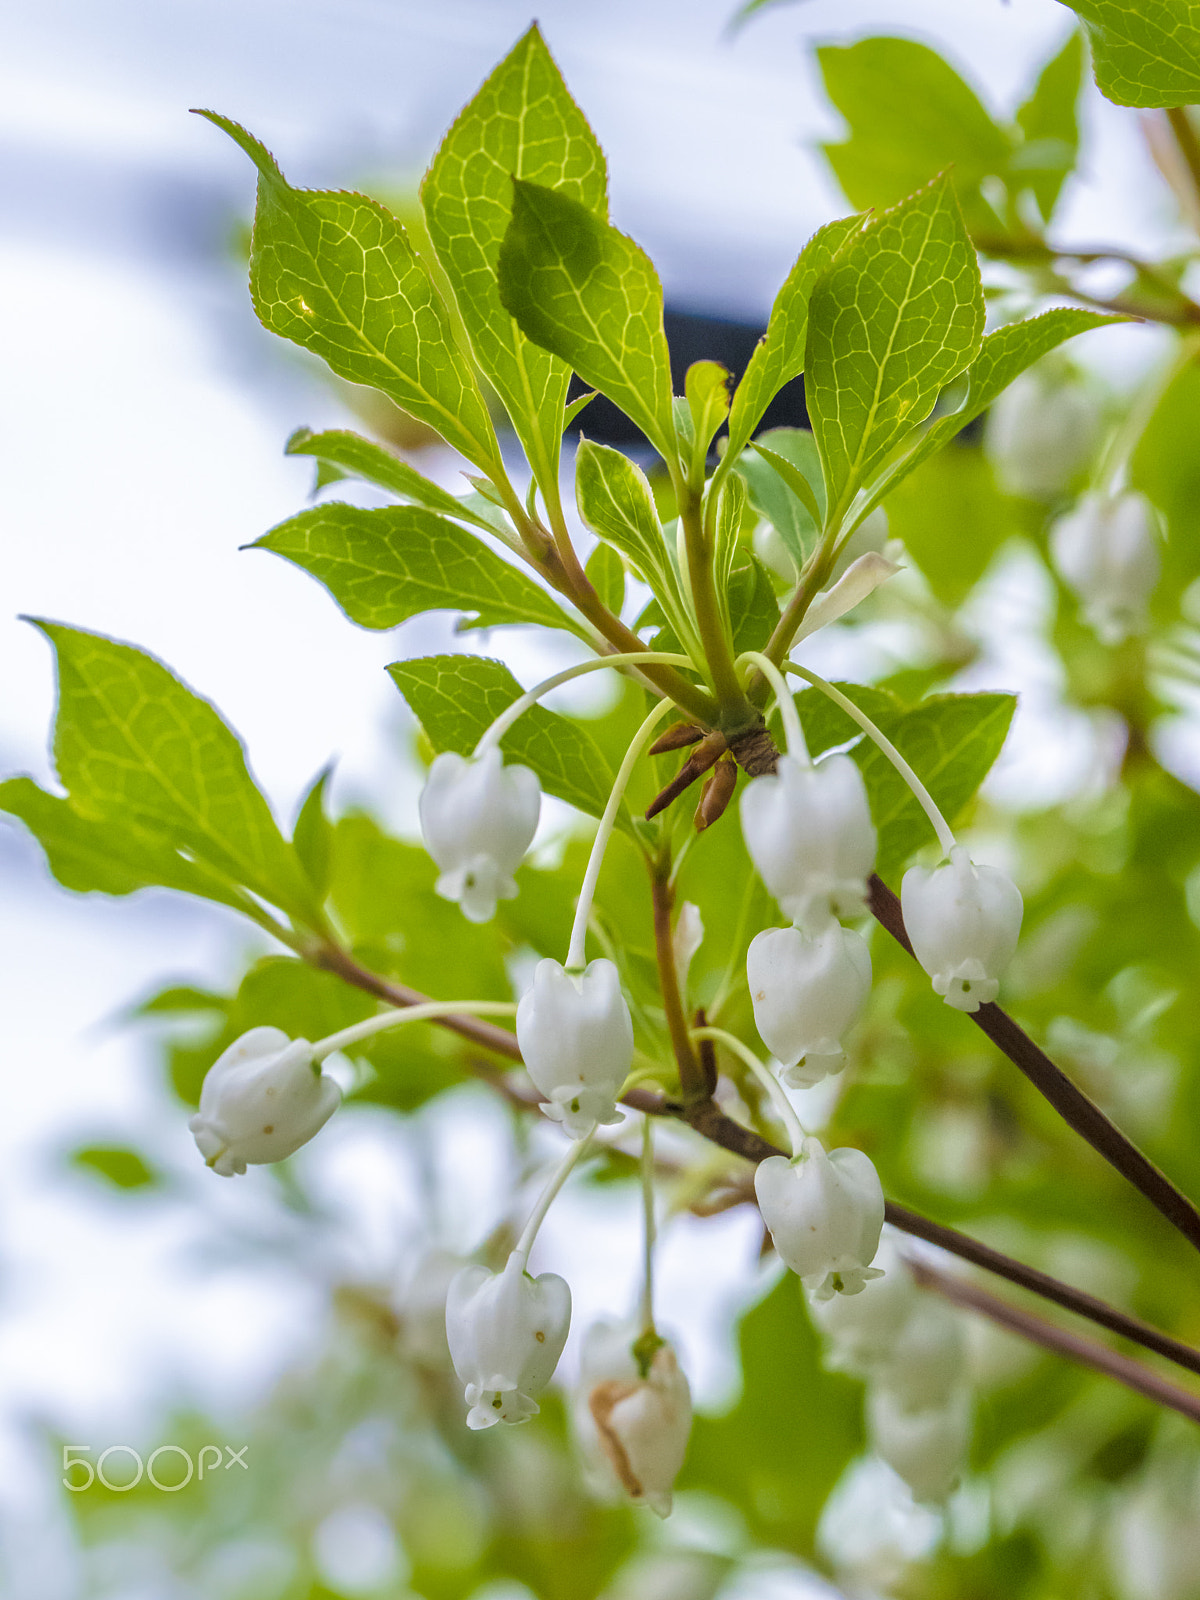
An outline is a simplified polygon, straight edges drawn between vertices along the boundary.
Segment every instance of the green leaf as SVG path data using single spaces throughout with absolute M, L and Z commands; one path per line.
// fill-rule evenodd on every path
M 904 436 L 928 416 L 941 389 L 968 366 L 980 348 L 984 311 L 978 264 L 947 181 L 942 178 L 872 222 L 859 237 L 847 245 L 813 291 L 810 308 L 806 394 L 830 502 L 841 508 Z
M 1016 705 L 1016 697 L 1008 694 L 936 694 L 914 708 L 876 717 L 879 726 L 913 768 L 951 824 L 974 795 L 1002 749 Z M 879 839 L 878 870 L 885 878 L 895 873 L 913 852 L 934 839 L 931 824 L 899 774 L 874 743 L 864 738 L 852 753 L 863 774 Z
M 620 452 L 582 439 L 576 457 L 575 488 L 581 518 L 597 535 L 623 553 L 635 571 L 654 591 L 678 640 L 688 640 L 694 660 L 702 657 L 648 480 L 639 467 Z
M 561 190 L 515 179 L 512 217 L 499 254 L 500 299 L 530 340 L 566 360 L 582 378 L 625 411 L 668 463 L 676 458 L 669 355 L 662 319 L 662 287 L 651 261 L 637 245 Z
M 761 443 L 754 446 L 756 450 L 769 464 L 803 507 L 815 527 L 819 527 L 823 514 L 815 493 L 804 473 L 784 456 Z
M 597 592 L 602 602 L 613 615 L 619 616 L 623 607 L 625 588 L 625 567 L 615 548 L 601 540 L 589 557 L 584 567 L 585 575 Z
M 767 431 L 755 441 L 755 447 L 741 455 L 737 470 L 747 483 L 752 505 L 779 533 L 799 570 L 815 546 L 817 533 L 824 519 L 825 493 L 819 454 L 812 434 L 803 429 L 781 428 Z M 798 495 L 783 477 L 775 464 L 781 457 L 802 475 L 810 491 L 809 495 Z M 817 514 L 815 519 L 808 503 L 815 499 Z
M 729 383 L 730 372 L 716 361 L 704 360 L 690 364 L 685 377 L 685 396 L 691 424 L 692 445 L 691 474 L 693 481 L 702 485 L 708 450 L 713 438 L 730 411 Z
M 1032 189 L 1043 219 L 1049 223 L 1066 178 L 1075 165 L 1079 141 L 1077 107 L 1086 66 L 1082 35 L 1073 30 L 1060 51 L 1043 68 L 1032 94 L 1017 111 L 1017 121 L 1025 136 L 1025 142 L 1015 153 L 1012 162 L 1013 177 L 1024 176 Z
M 952 825 L 974 795 L 1002 749 L 1016 705 L 1016 696 L 1001 693 L 937 694 L 908 709 L 888 690 L 839 682 L 835 686 L 866 713 L 908 761 Z M 879 840 L 878 870 L 885 878 L 896 871 L 914 851 L 934 840 L 931 824 L 898 772 L 852 718 L 814 686 L 795 697 L 811 756 L 858 740 L 850 752 L 862 771 Z
M 747 496 L 744 480 L 736 475 L 726 478 L 720 487 L 713 560 L 715 585 L 719 596 L 723 596 L 730 577 L 746 514 Z
M 199 865 L 241 884 L 290 913 L 309 919 L 314 911 L 312 890 L 247 768 L 241 743 L 210 703 L 197 696 L 155 658 L 128 645 L 58 624 L 32 618 L 57 651 L 59 690 L 54 749 L 58 772 L 76 811 L 117 831 L 128 824 L 135 831 L 165 836 L 173 847 L 195 855 Z
M 733 569 L 728 585 L 728 607 L 732 628 L 734 653 L 739 654 L 748 650 L 762 650 L 781 617 L 769 574 L 762 562 L 750 552 L 746 552 L 745 564 L 740 564 Z
M 316 1041 L 371 1015 L 379 1008 L 377 1000 L 331 973 L 318 969 L 303 961 L 281 956 L 269 956 L 255 963 L 244 976 L 229 1012 L 227 1032 L 233 1039 L 255 1026 L 279 1027 L 291 1037 Z
M 795 700 L 809 752 L 814 759 L 828 750 L 857 741 L 863 737 L 861 728 L 846 712 L 816 687 L 809 687 L 796 695 Z M 894 694 L 872 686 L 836 681 L 833 685 L 879 725 L 884 718 L 900 716 L 904 708 Z
M 994 121 L 971 88 L 935 50 L 909 39 L 875 36 L 848 46 L 824 46 L 816 51 L 829 98 L 849 123 L 850 137 L 844 142 L 822 146 L 849 203 L 860 209 L 890 207 L 949 168 L 963 209 L 972 223 L 997 221 L 978 193 L 981 178 L 1005 172 L 1012 147 L 1012 137 Z
M 1200 103 L 1200 0 L 1087 0 L 1061 0 L 1081 18 L 1088 31 L 1096 80 L 1103 94 L 1118 105 L 1151 108 L 1190 106 Z
M 77 810 L 69 799 L 45 792 L 29 777 L 15 777 L 0 784 L 0 809 L 20 819 L 39 842 L 55 880 L 68 890 L 123 895 L 156 885 L 190 893 L 245 910 L 245 900 L 227 877 L 181 855 L 166 833 L 137 826 L 129 817 L 96 819 Z
M 978 356 L 968 371 L 968 390 L 959 409 L 936 420 L 921 437 L 913 449 L 890 466 L 869 499 L 868 507 L 878 503 L 916 467 L 950 442 L 970 422 L 985 411 L 1018 375 L 1067 339 L 1105 325 L 1130 319 L 1071 308 L 1058 308 L 1037 317 L 999 327 L 983 339 Z
M 817 279 L 829 268 L 842 246 L 862 228 L 863 218 L 853 216 L 828 223 L 812 236 L 797 259 L 775 299 L 765 335 L 758 342 L 735 393 L 730 414 L 728 450 L 735 456 L 743 449 L 776 393 L 804 370 L 810 297 Z
M 526 622 L 578 632 L 580 628 L 531 577 L 507 563 L 472 533 L 418 505 L 367 509 L 332 501 L 308 510 L 272 529 L 250 548 L 265 548 L 293 562 L 323 583 L 349 618 L 360 626 L 377 630 L 393 628 L 414 615 L 431 610 L 453 610 L 472 614 L 459 625 L 467 628 Z
M 401 499 L 491 532 L 497 532 L 495 521 L 485 518 L 463 501 L 426 478 L 387 448 L 348 431 L 330 430 L 316 434 L 302 427 L 292 434 L 285 447 L 285 454 L 313 456 L 320 462 L 337 468 L 339 477 L 352 476 L 381 487 Z
M 71 1164 L 80 1169 L 98 1174 L 115 1187 L 127 1190 L 150 1187 L 160 1182 L 159 1176 L 136 1151 L 124 1147 L 105 1145 L 82 1146 L 73 1151 L 69 1158 Z
M 430 238 L 456 299 L 477 361 L 508 411 L 543 492 L 557 492 L 557 468 L 570 368 L 564 361 L 529 341 L 501 302 L 496 265 L 513 210 L 513 176 L 559 190 L 603 220 L 607 217 L 606 168 L 602 150 L 566 87 L 536 25 L 530 28 L 457 118 L 444 139 L 424 179 L 421 192 Z
M 302 803 L 293 832 L 293 847 L 317 894 L 323 899 L 328 891 L 332 865 L 333 825 L 325 809 L 325 793 L 333 769 L 331 765 L 323 769 L 315 779 Z
M 228 134 L 253 160 L 260 174 L 250 267 L 251 294 L 263 326 L 322 357 L 339 377 L 376 388 L 486 471 L 500 468 L 500 456 L 494 430 L 472 369 L 456 346 L 448 314 L 401 225 L 381 204 L 364 196 L 345 192 L 297 190 L 288 185 L 267 149 L 238 124 L 206 110 L 202 114 Z
M 436 750 L 470 754 L 485 730 L 524 691 L 502 662 L 476 656 L 446 655 L 397 662 L 387 668 Z M 500 742 L 504 755 L 533 769 L 545 790 L 597 818 L 603 811 L 613 784 L 612 771 L 587 731 L 577 722 L 535 705 L 521 716 Z

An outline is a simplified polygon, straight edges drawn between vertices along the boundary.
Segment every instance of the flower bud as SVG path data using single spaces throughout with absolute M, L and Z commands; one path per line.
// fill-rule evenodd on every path
M 741 800 L 742 828 L 747 847 L 760 876 L 787 916 L 799 925 L 815 930 L 827 925 L 832 916 L 852 916 L 863 912 L 867 877 L 875 864 L 876 836 L 860 771 L 847 755 L 833 755 L 814 767 L 793 756 L 781 756 L 775 774 L 761 776 L 744 788 Z
M 858 1294 L 869 1280 L 883 1275 L 869 1266 L 877 1251 L 884 1219 L 884 1199 L 878 1174 L 869 1158 L 860 1150 L 842 1147 L 827 1154 L 818 1140 L 809 1136 L 798 1159 L 774 1156 L 760 1163 L 755 1172 L 755 1190 L 761 1212 L 779 1255 L 817 1300 L 826 1300 L 836 1293 Z
M 885 1229 L 873 1262 L 884 1274 L 867 1282 L 860 1293 L 854 1295 L 836 1294 L 828 1300 L 809 1302 L 813 1320 L 827 1342 L 825 1367 L 865 1378 L 887 1360 L 891 1347 L 913 1314 L 921 1298 L 912 1274 L 889 1229 Z
M 945 998 L 947 1004 L 965 1012 L 974 1012 L 997 997 L 1000 977 L 1016 950 L 1023 913 L 1022 896 L 1010 878 L 995 867 L 974 865 L 965 846 L 953 847 L 949 860 L 931 869 L 915 865 L 905 875 L 900 890 L 904 923 L 917 959 L 931 977 L 934 991 Z
M 1109 498 L 1094 493 L 1083 497 L 1074 511 L 1056 521 L 1051 532 L 1051 551 L 1056 569 L 1082 603 L 1084 617 L 1103 643 L 1112 646 L 1145 629 L 1147 603 L 1160 574 L 1158 514 L 1143 495 L 1131 491 Z
M 918 1294 L 911 1315 L 896 1334 L 885 1357 L 878 1362 L 873 1373 L 874 1381 L 886 1390 L 899 1407 L 910 1412 L 942 1407 L 962 1386 L 966 1375 L 967 1348 L 962 1319 L 950 1306 L 928 1294 Z
M 427 849 L 441 871 L 435 891 L 445 898 L 458 901 L 465 916 L 472 922 L 487 922 L 494 914 L 497 900 L 514 898 L 518 890 L 513 875 L 534 837 L 540 810 L 541 790 L 535 774 L 525 766 L 504 766 L 499 748 L 492 747 L 476 759 L 446 751 L 435 758 L 419 802 L 420 825 Z
M 871 958 L 862 936 L 832 923 L 813 937 L 794 927 L 763 930 L 752 940 L 747 953 L 747 974 L 757 1028 L 768 1049 L 784 1067 L 783 1080 L 795 1087 L 807 1086 L 842 1068 L 845 1056 L 839 1039 L 861 1013 L 871 985 Z
M 1098 441 L 1101 419 L 1096 404 L 1080 382 L 1063 382 L 1060 374 L 1045 367 L 1019 375 L 992 405 L 986 423 L 985 447 L 1003 491 L 1028 498 L 1049 500 L 1066 490 L 1086 465 Z
M 615 965 L 604 958 L 592 961 L 582 974 L 571 974 L 553 959 L 542 959 L 535 970 L 533 984 L 517 1006 L 516 1031 L 524 1063 L 533 1082 L 548 1102 L 543 1108 L 573 1138 L 582 1138 L 597 1125 L 622 1121 L 614 1103 L 631 1066 L 634 1045 L 632 1023 Z
M 446 1301 L 446 1331 L 451 1357 L 469 1408 L 466 1425 L 477 1431 L 501 1422 L 515 1424 L 526 1421 L 540 1410 L 533 1397 L 548 1385 L 563 1349 L 570 1323 L 571 1297 L 567 1283 L 554 1273 L 531 1278 L 514 1252 L 499 1275 L 478 1264 L 465 1267 L 452 1279 Z
M 198 1111 L 187 1124 L 206 1163 L 222 1177 L 245 1173 L 248 1164 L 274 1163 L 290 1155 L 318 1132 L 341 1102 L 341 1089 L 331 1077 L 322 1074 L 313 1057 L 311 1044 L 304 1039 L 292 1040 L 278 1027 L 261 1026 L 249 1030 L 223 1052 L 204 1077 Z
M 646 1377 L 608 1379 L 593 1386 L 588 1401 L 601 1445 L 623 1488 L 635 1504 L 646 1504 L 662 1518 L 671 1512 L 673 1486 L 685 1458 L 693 1418 L 689 1385 L 671 1346 L 663 1343 L 655 1352 Z
M 965 1467 L 970 1438 L 970 1403 L 968 1394 L 961 1388 L 936 1408 L 911 1412 L 903 1408 L 886 1388 L 873 1387 L 867 1398 L 868 1437 L 875 1452 L 907 1483 L 916 1501 L 941 1501 L 953 1490 Z

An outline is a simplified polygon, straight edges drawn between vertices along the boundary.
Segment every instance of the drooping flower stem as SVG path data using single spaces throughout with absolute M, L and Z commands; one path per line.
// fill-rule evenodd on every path
M 583 1138 L 574 1142 L 550 1178 L 526 1224 L 518 1242 L 510 1258 L 518 1263 L 522 1271 L 527 1269 L 529 1256 L 542 1222 L 571 1172 L 591 1146 L 594 1138 L 594 1130 Z
M 801 722 L 793 698 L 779 669 L 766 655 L 757 651 L 747 651 L 738 657 L 736 665 L 750 664 L 758 668 L 766 679 L 774 692 L 783 723 L 787 753 L 805 762 L 810 760 Z
M 956 843 L 955 835 L 927 789 L 906 760 L 870 718 L 844 694 L 811 670 L 789 660 L 784 663 L 784 670 L 800 677 L 827 696 L 858 724 L 900 774 L 925 812 L 947 857 Z
M 643 1119 L 641 1163 L 641 1186 L 643 1209 L 643 1277 L 640 1308 L 640 1338 L 653 1339 L 656 1334 L 653 1310 L 653 1273 L 656 1232 L 654 1180 L 654 1138 L 652 1117 L 646 1115 Z
M 337 1032 L 313 1045 L 313 1060 L 318 1064 L 337 1051 L 383 1031 L 414 1021 L 439 1020 L 451 1015 L 480 1017 L 497 1016 L 512 1016 L 517 1009 L 516 1002 L 432 1001 L 373 1016 Z
M 620 767 L 594 839 L 578 901 L 565 965 L 568 971 L 582 970 L 586 963 L 586 932 L 596 885 L 607 845 L 614 829 L 622 800 L 634 768 L 655 727 L 672 708 L 673 702 L 664 699 L 658 703 L 644 721 L 632 740 Z
M 793 1160 L 800 1155 L 807 1135 L 782 1085 L 753 1051 L 734 1035 L 720 1028 L 706 1026 L 690 1030 L 693 1039 L 709 1038 L 723 1045 L 742 1060 L 766 1090 L 788 1133 L 791 1143 Z
M 603 668 L 617 669 L 623 666 L 668 665 L 691 668 L 692 664 L 687 656 L 669 652 L 642 651 L 616 654 L 588 660 L 553 674 L 522 695 L 501 713 L 482 735 L 473 753 L 476 760 L 489 748 L 498 744 L 506 732 L 529 708 L 554 689 L 573 679 Z

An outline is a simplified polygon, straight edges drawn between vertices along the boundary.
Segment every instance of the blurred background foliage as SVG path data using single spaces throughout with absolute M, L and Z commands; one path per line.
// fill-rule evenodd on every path
M 946 1508 L 923 1508 L 865 1451 L 861 1383 L 827 1368 L 795 1280 L 766 1268 L 749 1280 L 737 1334 L 741 1384 L 726 1406 L 698 1416 L 674 1520 L 662 1526 L 595 1491 L 572 1433 L 570 1396 L 551 1397 L 530 1427 L 468 1435 L 439 1320 L 446 1265 L 436 1246 L 396 1277 L 324 1273 L 321 1206 L 297 1165 L 272 1174 L 273 1207 L 326 1305 L 322 1350 L 239 1420 L 254 1471 L 215 1473 L 176 1498 L 148 1487 L 64 1496 L 94 1573 L 94 1594 L 308 1600 L 365 1594 L 445 1600 L 685 1600 L 816 1592 L 817 1572 L 840 1593 L 929 1600 L 1195 1600 L 1200 1594 L 1200 1443 L 1192 1427 L 1111 1383 L 973 1320 L 969 1328 L 976 1411 L 970 1473 Z M 837 658 L 904 706 L 937 691 L 995 685 L 987 658 L 1010 629 L 1071 713 L 1089 753 L 1085 773 L 1045 805 L 989 788 L 965 813 L 968 837 L 1011 869 L 1026 895 L 1025 934 L 1005 995 L 1018 1019 L 1189 1194 L 1200 1194 L 1200 1016 L 1192 992 L 1200 957 L 1200 797 L 1169 739 L 1200 690 L 1200 368 L 1165 348 L 1142 396 L 1108 393 L 1094 373 L 1060 360 L 1052 378 L 1095 418 L 1095 438 L 1074 472 L 1037 497 L 1013 492 L 987 428 L 973 430 L 906 480 L 884 506 L 908 567 L 837 631 Z M 1186 1244 L 1074 1135 L 981 1035 L 936 999 L 918 968 L 877 928 L 871 936 L 876 983 L 842 1078 L 810 1111 L 824 1138 L 868 1151 L 889 1195 L 1200 1343 L 1200 1279 Z M 824 150 L 851 208 L 886 206 L 948 166 L 982 254 L 997 320 L 1070 294 L 1077 268 L 1044 241 L 1081 148 L 1075 106 L 1088 71 L 1083 38 L 1073 33 L 1008 121 L 996 121 L 954 69 L 926 44 L 881 37 L 816 52 L 828 97 L 847 126 Z M 433 892 L 436 870 L 422 848 L 356 809 L 325 825 L 317 845 L 335 923 L 364 965 L 427 992 L 505 999 L 536 956 L 562 954 L 589 836 L 567 821 L 519 875 L 520 896 L 479 929 Z M 1096 472 L 1109 433 L 1142 407 L 1129 477 L 1164 514 L 1167 536 L 1148 632 L 1114 648 L 1095 639 L 1048 559 L 1048 528 Z M 371 1013 L 371 998 L 289 956 L 265 955 L 223 993 L 177 985 L 140 1001 L 127 1022 L 154 1031 L 183 1118 L 213 1057 L 246 1028 L 268 1022 L 315 1039 Z M 676 897 L 698 907 L 705 931 L 688 979 L 689 1003 L 753 1043 L 743 968 L 746 944 L 773 911 L 751 872 L 733 813 L 688 846 Z M 452 1034 L 422 1025 L 364 1047 L 353 1095 L 420 1129 L 437 1100 L 480 1080 L 495 1087 L 506 1119 L 491 1126 L 519 1171 L 537 1162 L 519 1075 Z M 643 1050 L 663 1055 L 648 887 L 638 853 L 618 834 L 599 882 L 595 934 L 622 969 Z M 673 1210 L 703 1212 L 746 1198 L 737 1162 L 683 1132 L 663 1142 L 662 1189 Z M 1195 238 L 1170 261 L 1116 264 L 1125 280 L 1091 297 L 1142 311 L 1187 341 Z M 91 1144 L 69 1158 L 94 1181 L 133 1192 L 171 1184 L 138 1150 Z M 645 710 L 640 691 L 628 685 L 580 720 L 614 768 Z M 229 1418 L 164 1414 L 149 1432 L 192 1450 L 230 1432 Z M 757 514 L 744 527 L 745 616 L 773 606 L 769 574 L 754 558 Z M 619 1136 L 584 1181 L 616 1191 L 633 1186 L 632 1138 Z M 771 1133 L 769 1108 L 726 1060 L 728 1108 Z M 359 398 L 363 420 L 399 447 L 421 450 L 420 430 Z M 636 811 L 675 770 L 664 757 L 631 790 Z M 514 1218 L 478 1217 L 478 1236 L 497 1254 Z M 883 866 L 893 884 L 916 839 L 902 837 Z M 667 823 L 678 847 L 691 831 L 687 796 Z M 258 1249 L 230 1223 L 216 1251 Z M 1041 750 L 1026 755 L 1036 797 Z M 622 574 L 592 569 L 611 589 Z

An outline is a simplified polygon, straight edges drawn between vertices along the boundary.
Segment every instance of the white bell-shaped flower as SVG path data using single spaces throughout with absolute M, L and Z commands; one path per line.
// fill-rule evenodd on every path
M 1159 515 L 1144 495 L 1131 491 L 1112 497 L 1095 494 L 1084 495 L 1075 510 L 1056 521 L 1051 533 L 1051 553 L 1059 574 L 1081 601 L 1084 617 L 1104 644 L 1115 645 L 1145 628 L 1147 603 L 1161 573 Z
M 614 1104 L 631 1066 L 634 1044 L 632 1023 L 615 965 L 607 959 L 592 960 L 582 974 L 569 974 L 559 962 L 544 958 L 535 969 L 533 984 L 519 1003 L 516 1019 L 517 1036 L 526 1070 L 547 1102 L 542 1109 L 573 1138 L 584 1138 L 595 1126 L 623 1120 Z
M 915 1411 L 942 1407 L 966 1382 L 967 1352 L 966 1337 L 961 1316 L 942 1300 L 918 1292 L 911 1314 L 894 1336 L 890 1348 L 875 1366 L 873 1377 L 904 1410 Z
M 690 1388 L 672 1347 L 664 1343 L 655 1351 L 646 1376 L 608 1378 L 592 1386 L 589 1396 L 589 1406 L 600 1443 L 623 1489 L 634 1503 L 646 1505 L 662 1518 L 671 1512 L 673 1486 L 685 1458 L 692 1420 Z
M 815 931 L 827 925 L 833 916 L 855 916 L 863 911 L 867 879 L 875 862 L 876 838 L 861 772 L 847 755 L 834 755 L 813 766 L 793 756 L 781 756 L 775 774 L 761 776 L 744 788 L 740 804 L 743 836 L 760 876 L 787 916 L 799 925 Z
M 248 1164 L 267 1164 L 285 1159 L 318 1132 L 341 1103 L 340 1086 L 313 1061 L 312 1045 L 304 1039 L 292 1040 L 278 1027 L 260 1026 L 249 1030 L 223 1052 L 204 1077 L 198 1111 L 187 1124 L 206 1163 L 222 1177 L 245 1173 Z
M 477 759 L 446 751 L 435 758 L 419 801 L 420 824 L 427 849 L 442 873 L 435 886 L 439 895 L 458 902 L 469 921 L 481 923 L 493 917 L 498 899 L 513 899 L 518 891 L 513 876 L 534 837 L 540 812 L 541 790 L 535 773 L 523 766 L 505 766 L 499 749 L 493 746 Z
M 818 1139 L 808 1137 L 798 1158 L 771 1157 L 756 1166 L 755 1189 L 760 1210 L 780 1258 L 800 1277 L 806 1289 L 819 1301 L 838 1293 L 857 1295 L 869 1280 L 883 1275 L 870 1266 L 877 1252 L 884 1219 L 884 1197 L 877 1171 L 867 1155 L 855 1148 L 839 1148 L 827 1153 Z
M 904 923 L 918 961 L 932 979 L 933 990 L 955 1008 L 970 1013 L 997 997 L 1000 977 L 1016 950 L 1024 907 L 1019 890 L 1007 875 L 995 867 L 974 865 L 965 846 L 953 847 L 948 861 L 931 869 L 915 865 L 906 872 L 900 889 Z
M 854 1295 L 836 1294 L 827 1300 L 810 1302 L 810 1314 L 826 1341 L 825 1366 L 864 1378 L 888 1360 L 889 1352 L 922 1298 L 905 1259 L 885 1226 L 873 1264 L 884 1274 L 867 1282 L 860 1293 Z
M 867 1400 L 868 1437 L 875 1452 L 906 1482 L 916 1501 L 931 1502 L 943 1501 L 957 1483 L 965 1467 L 971 1432 L 970 1396 L 961 1388 L 938 1407 L 914 1411 L 906 1410 L 887 1389 L 873 1385 Z
M 1030 498 L 1049 500 L 1065 491 L 1084 469 L 1098 441 L 1103 418 L 1092 396 L 1079 381 L 1063 381 L 1063 370 L 1048 366 L 1019 375 L 989 408 L 985 433 L 985 449 L 1004 492 Z
M 452 1280 L 446 1297 L 446 1333 L 454 1368 L 464 1387 L 468 1427 L 479 1431 L 500 1423 L 523 1423 L 540 1410 L 534 1398 L 550 1382 L 570 1328 L 571 1296 L 567 1283 L 554 1273 L 531 1278 L 514 1252 L 500 1274 L 479 1265 L 466 1266 Z
M 795 927 L 763 930 L 752 940 L 747 953 L 747 974 L 756 1025 L 766 1046 L 785 1069 L 781 1076 L 795 1088 L 809 1085 L 842 1068 L 845 1058 L 840 1038 L 861 1013 L 871 986 L 871 963 L 868 949 L 861 936 L 834 923 L 812 936 Z

